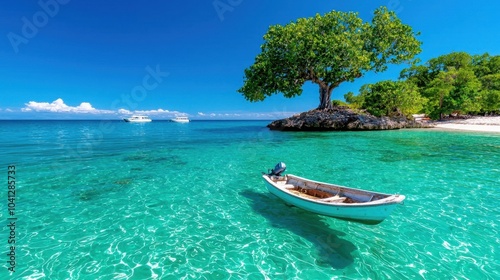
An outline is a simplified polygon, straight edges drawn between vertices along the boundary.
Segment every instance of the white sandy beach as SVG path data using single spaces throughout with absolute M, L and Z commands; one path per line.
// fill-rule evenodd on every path
M 435 128 L 439 129 L 473 131 L 489 132 L 493 132 L 500 133 L 500 116 L 493 116 L 491 117 L 476 117 L 468 119 L 462 119 L 442 121 L 435 123 Z

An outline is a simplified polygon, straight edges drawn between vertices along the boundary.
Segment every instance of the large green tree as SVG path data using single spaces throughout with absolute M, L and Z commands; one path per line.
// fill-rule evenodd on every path
M 271 26 L 264 36 L 264 43 L 261 47 L 261 53 L 256 56 L 254 64 L 245 70 L 245 79 L 243 87 L 238 90 L 248 101 L 260 101 L 273 94 L 281 93 L 288 98 L 294 97 L 302 94 L 302 87 L 304 83 L 309 81 L 319 86 L 320 103 L 317 109 L 327 109 L 332 107 L 331 96 L 332 90 L 339 86 L 342 82 L 351 81 L 362 76 L 368 71 L 380 72 L 387 69 L 387 64 L 398 64 L 406 62 L 413 62 L 413 57 L 421 51 L 419 42 L 411 27 L 402 23 L 395 13 L 384 7 L 379 7 L 375 12 L 371 22 L 363 22 L 357 13 L 333 11 L 322 16 L 318 14 L 310 18 L 301 18 L 284 26 L 280 25 Z

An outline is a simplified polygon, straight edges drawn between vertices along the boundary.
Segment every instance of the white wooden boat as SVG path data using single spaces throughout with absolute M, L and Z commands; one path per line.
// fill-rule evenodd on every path
M 176 116 L 175 118 L 171 119 L 171 121 L 181 123 L 186 123 L 190 122 L 189 118 L 185 116 Z
M 128 118 L 122 119 L 126 122 L 142 123 L 146 122 L 150 122 L 152 121 L 149 117 L 142 115 L 134 115 Z
M 263 177 L 270 192 L 283 200 L 287 203 L 318 214 L 334 217 L 339 219 L 374 225 L 379 223 L 389 216 L 396 206 L 404 201 L 405 196 L 397 194 L 387 194 L 369 191 L 315 181 L 289 174 L 282 176 L 276 175 L 272 174 L 264 174 Z

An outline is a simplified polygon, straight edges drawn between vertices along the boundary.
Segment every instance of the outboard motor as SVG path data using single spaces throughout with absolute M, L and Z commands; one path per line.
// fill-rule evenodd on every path
M 281 173 L 285 171 L 286 169 L 286 164 L 284 162 L 280 162 L 274 167 L 268 175 L 273 176 L 281 176 Z

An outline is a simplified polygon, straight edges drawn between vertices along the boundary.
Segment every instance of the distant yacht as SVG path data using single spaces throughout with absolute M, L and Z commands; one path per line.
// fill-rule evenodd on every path
M 148 116 L 140 115 L 134 115 L 132 116 L 128 118 L 126 118 L 122 119 L 126 122 L 142 123 L 146 122 L 150 122 L 152 121 Z
M 191 121 L 187 118 L 189 117 L 182 116 L 178 116 L 172 119 L 171 120 L 171 121 L 181 123 L 187 123 Z

